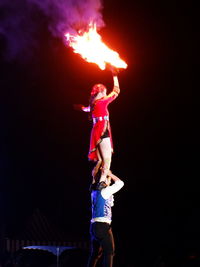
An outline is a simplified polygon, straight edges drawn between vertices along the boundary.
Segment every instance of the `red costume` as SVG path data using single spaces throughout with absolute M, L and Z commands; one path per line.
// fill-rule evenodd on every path
M 102 137 L 106 131 L 107 130 L 110 138 L 112 151 L 113 153 L 113 145 L 112 138 L 111 129 L 109 121 L 109 117 L 108 106 L 118 95 L 115 91 L 112 91 L 109 95 L 100 99 L 98 99 L 94 102 L 94 106 L 92 111 L 93 125 L 90 138 L 90 146 L 89 150 L 88 159 L 94 161 L 98 161 L 97 151 L 97 147 L 100 142 L 102 141 Z

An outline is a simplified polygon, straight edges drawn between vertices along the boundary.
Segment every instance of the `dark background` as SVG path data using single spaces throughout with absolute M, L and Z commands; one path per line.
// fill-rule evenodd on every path
M 106 26 L 100 32 L 105 42 L 118 52 L 128 64 L 128 68 L 119 73 L 121 92 L 119 98 L 109 106 L 115 154 L 114 152 L 111 171 L 124 180 L 125 186 L 116 196 L 113 211 L 113 229 L 116 241 L 116 257 L 121 266 L 145 266 L 156 263 L 160 258 L 179 257 L 186 258 L 191 254 L 199 253 L 200 230 L 198 172 L 198 126 L 197 99 L 194 95 L 195 81 L 195 71 L 197 67 L 195 38 L 197 34 L 196 26 L 197 16 L 193 2 L 169 1 L 134 1 L 129 3 L 118 1 L 105 1 L 103 15 Z M 73 104 L 81 103 L 87 105 L 90 90 L 93 84 L 100 82 L 112 89 L 112 76 L 108 70 L 102 71 L 95 65 L 87 63 L 77 55 L 58 38 L 53 38 L 48 29 L 46 19 L 41 15 L 36 19 L 40 26 L 37 35 L 38 46 L 28 48 L 18 58 L 6 60 L 6 44 L 3 38 L 0 39 L 1 51 L 1 78 L 0 113 L 1 125 L 0 138 L 1 142 L 0 161 L 1 226 L 4 236 L 17 237 L 22 233 L 28 217 L 38 208 L 71 239 L 89 239 L 88 231 L 90 216 L 90 198 L 88 189 L 91 179 L 91 164 L 87 159 L 91 125 L 86 114 L 73 110 Z

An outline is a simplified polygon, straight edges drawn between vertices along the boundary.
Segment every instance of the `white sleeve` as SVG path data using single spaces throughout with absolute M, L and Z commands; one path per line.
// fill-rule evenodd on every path
M 84 107 L 81 109 L 85 112 L 90 112 L 90 106 L 86 106 L 88 107 Z
M 101 190 L 101 194 L 104 199 L 107 199 L 112 195 L 117 192 L 124 186 L 124 182 L 121 180 L 117 180 L 115 183 L 110 186 L 108 186 L 105 188 Z

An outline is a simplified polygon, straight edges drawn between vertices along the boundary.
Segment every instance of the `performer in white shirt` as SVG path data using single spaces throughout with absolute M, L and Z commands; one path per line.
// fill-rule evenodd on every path
M 91 245 L 91 249 L 87 267 L 95 267 L 98 261 L 103 253 L 103 267 L 113 267 L 113 262 L 114 250 L 115 248 L 113 235 L 111 226 L 112 218 L 112 207 L 114 203 L 114 198 L 113 194 L 117 192 L 124 186 L 124 182 L 116 176 L 115 176 L 110 170 L 105 182 L 104 181 L 100 182 L 101 171 L 99 171 L 95 177 L 95 183 L 92 184 L 90 189 L 91 193 L 92 215 L 91 223 L 90 227 Z M 111 184 L 112 180 L 114 183 Z

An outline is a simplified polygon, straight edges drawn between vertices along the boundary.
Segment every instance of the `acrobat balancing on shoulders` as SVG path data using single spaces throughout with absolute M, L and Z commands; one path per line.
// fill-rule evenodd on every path
M 92 129 L 91 130 L 89 151 L 88 155 L 88 159 L 91 161 L 97 162 L 92 172 L 92 176 L 95 176 L 99 168 L 101 168 L 101 176 L 100 181 L 105 181 L 108 173 L 110 169 L 113 150 L 113 145 L 111 129 L 109 117 L 108 105 L 118 97 L 120 90 L 118 78 L 117 74 L 118 74 L 117 70 L 111 68 L 113 79 L 113 89 L 111 93 L 107 94 L 107 88 L 102 84 L 95 84 L 92 88 L 90 96 L 89 104 L 90 105 L 86 107 L 82 105 L 79 105 L 79 110 L 86 112 L 90 112 L 90 117 L 93 123 Z

